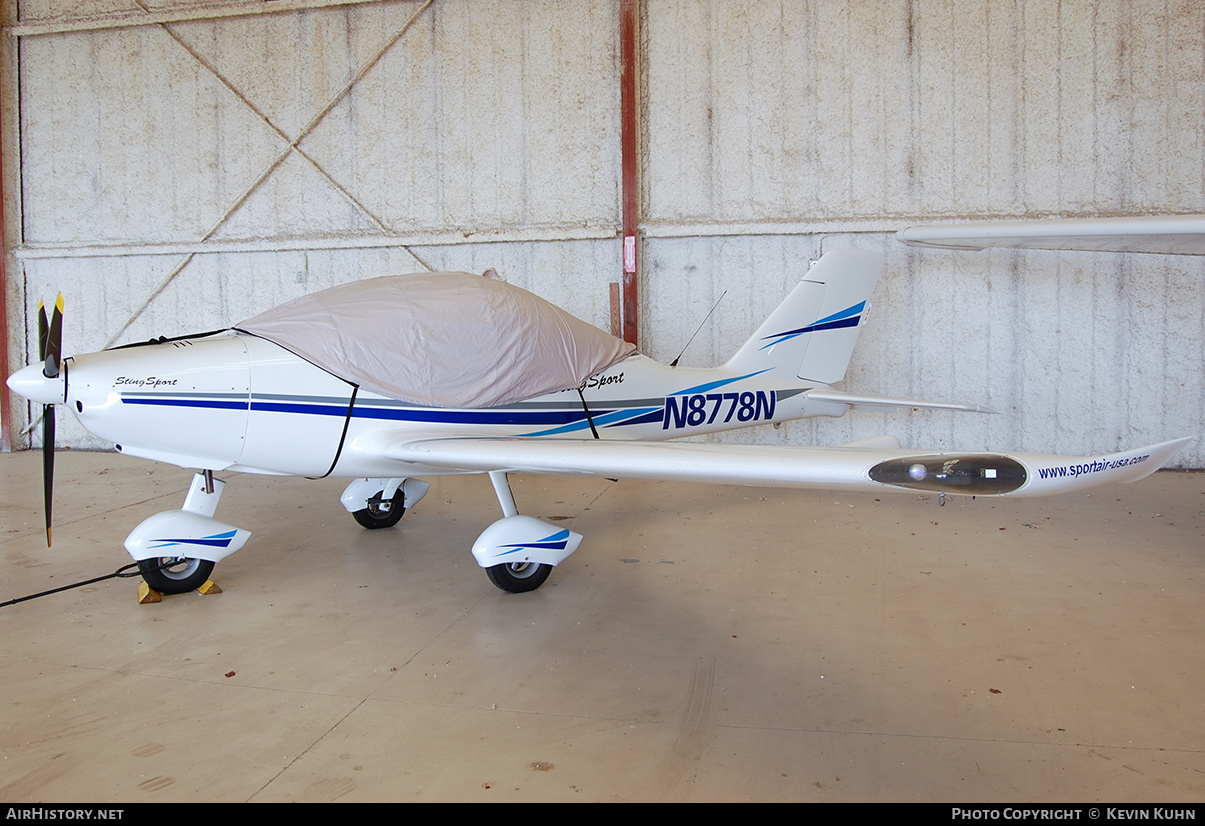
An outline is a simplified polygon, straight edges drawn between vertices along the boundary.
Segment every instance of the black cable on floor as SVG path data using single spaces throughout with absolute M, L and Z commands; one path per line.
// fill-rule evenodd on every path
M 138 568 L 138 561 L 124 566 L 110 574 L 49 590 L 10 600 L 6 602 L 0 603 L 0 608 L 67 590 L 102 581 L 112 578 L 130 578 L 142 575 L 141 570 L 129 570 Z M 171 560 L 160 566 L 160 569 L 168 567 L 175 562 Z

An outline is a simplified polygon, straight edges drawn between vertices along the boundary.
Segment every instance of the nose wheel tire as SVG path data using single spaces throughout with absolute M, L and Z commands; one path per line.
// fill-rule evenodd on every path
M 164 595 L 179 594 L 200 588 L 210 577 L 215 565 L 214 561 L 183 557 L 161 557 L 152 559 L 138 561 L 139 571 L 149 587 Z
M 353 518 L 363 527 L 369 529 L 380 529 L 394 526 L 400 521 L 405 512 L 404 497 L 400 489 L 391 500 L 382 500 L 383 491 L 379 491 L 372 498 L 368 500 L 366 508 L 353 512 Z
M 522 562 L 497 565 L 486 568 L 486 573 L 494 585 L 504 591 L 511 593 L 523 593 L 532 591 L 538 588 L 546 581 L 552 570 L 553 566 L 531 562 Z

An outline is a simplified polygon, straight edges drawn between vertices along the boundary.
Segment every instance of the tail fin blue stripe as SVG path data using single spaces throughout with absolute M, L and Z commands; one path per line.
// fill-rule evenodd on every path
M 813 332 L 846 328 L 856 326 L 860 323 L 862 313 L 867 303 L 863 301 L 844 310 L 817 321 L 810 325 L 804 327 L 786 331 L 762 338 L 770 341 L 759 349 L 763 350 L 782 342 L 806 333 Z

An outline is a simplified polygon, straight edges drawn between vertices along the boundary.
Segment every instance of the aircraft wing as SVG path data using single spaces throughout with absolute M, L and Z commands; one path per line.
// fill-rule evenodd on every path
M 605 440 L 466 438 L 411 438 L 401 436 L 382 447 L 386 458 L 465 471 L 510 471 L 555 474 L 582 474 L 608 477 L 817 489 L 926 491 L 960 495 L 997 495 L 1034 496 L 1073 491 L 1105 483 L 1137 481 L 1168 462 L 1191 439 L 1185 438 L 1105 456 L 1080 458 L 1018 453 L 929 452 L 879 447 L 793 447 L 675 442 L 632 442 Z
M 922 247 L 977 250 L 993 247 L 1177 254 L 1205 254 L 1205 214 L 1113 218 L 977 221 L 959 223 L 911 226 L 897 232 L 897 239 L 906 244 Z

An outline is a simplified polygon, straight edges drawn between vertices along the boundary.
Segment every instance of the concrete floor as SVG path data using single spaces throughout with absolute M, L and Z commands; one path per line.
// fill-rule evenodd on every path
M 344 482 L 233 476 L 216 516 L 254 532 L 247 547 L 216 568 L 220 595 L 188 594 L 137 605 L 135 580 L 112 580 L 0 609 L 0 800 L 11 802 L 306 801 L 968 801 L 1191 802 L 1205 800 L 1205 475 L 1162 472 L 1144 482 L 1042 500 L 938 500 L 921 495 L 855 495 L 522 476 L 512 480 L 520 511 L 563 523 L 586 535 L 581 548 L 536 593 L 512 597 L 493 588 L 467 552 L 477 534 L 500 514 L 485 476 L 436 479 L 427 498 L 393 530 L 365 532 L 337 504 Z M 190 473 L 108 454 L 67 451 L 58 454 L 53 551 L 43 545 L 39 454 L 0 455 L 0 601 L 107 573 L 129 561 L 121 541 L 143 517 L 180 506 Z

